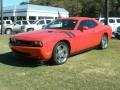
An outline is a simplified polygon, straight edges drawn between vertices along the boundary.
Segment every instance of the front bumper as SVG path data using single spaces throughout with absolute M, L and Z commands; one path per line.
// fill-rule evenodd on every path
M 52 54 L 50 51 L 51 50 L 48 50 L 42 47 L 29 47 L 21 46 L 17 46 L 9 45 L 13 53 L 21 56 L 31 58 L 36 59 L 49 60 L 51 58 Z

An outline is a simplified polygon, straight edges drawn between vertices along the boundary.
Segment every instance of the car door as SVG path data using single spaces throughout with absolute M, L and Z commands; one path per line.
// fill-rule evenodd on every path
M 21 24 L 21 21 L 17 21 L 13 26 L 13 31 L 18 32 L 19 32 L 19 28 Z
M 77 34 L 77 40 L 75 41 L 77 41 L 79 46 L 79 50 L 81 50 L 89 48 L 95 46 L 97 41 L 96 42 L 97 38 L 96 40 L 97 36 L 95 30 L 97 26 L 97 23 L 95 21 L 91 20 L 82 20 L 79 25 L 78 28 L 76 36 Z M 86 26 L 86 27 L 88 28 L 84 29 L 82 28 Z
M 116 22 L 114 18 L 109 18 L 108 23 L 108 25 L 112 28 L 112 32 L 116 31 L 115 30 Z

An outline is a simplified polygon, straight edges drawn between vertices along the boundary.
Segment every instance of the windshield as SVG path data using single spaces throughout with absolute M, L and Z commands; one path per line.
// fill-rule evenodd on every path
M 58 29 L 69 30 L 73 30 L 76 25 L 78 21 L 76 20 L 63 19 L 61 20 L 55 20 L 50 23 L 49 24 L 45 26 L 45 29 Z

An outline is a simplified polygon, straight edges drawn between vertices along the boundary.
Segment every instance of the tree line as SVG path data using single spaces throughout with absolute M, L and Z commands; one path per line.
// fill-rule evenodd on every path
M 97 17 L 104 16 L 105 10 L 104 11 L 105 6 L 104 4 L 105 0 L 30 0 L 30 2 L 28 3 L 33 4 L 42 5 L 51 6 L 64 8 L 69 11 L 69 15 L 72 16 L 82 16 L 93 17 Z M 109 0 L 109 16 L 114 17 L 120 17 L 120 0 Z M 28 4 L 24 2 L 23 2 L 20 4 Z

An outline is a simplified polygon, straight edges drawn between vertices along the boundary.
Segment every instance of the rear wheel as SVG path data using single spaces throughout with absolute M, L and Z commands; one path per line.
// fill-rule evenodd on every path
M 60 65 L 61 64 L 65 63 L 67 61 L 69 54 L 69 49 L 68 45 L 64 42 L 61 42 L 57 43 L 57 44 L 54 49 L 53 52 L 52 60 L 54 64 Z
M 107 48 L 108 44 L 108 39 L 106 34 L 105 33 L 102 37 L 99 47 L 101 48 L 99 49 L 103 49 Z
M 5 32 L 5 34 L 9 34 L 7 35 L 12 34 L 12 29 L 6 29 Z

